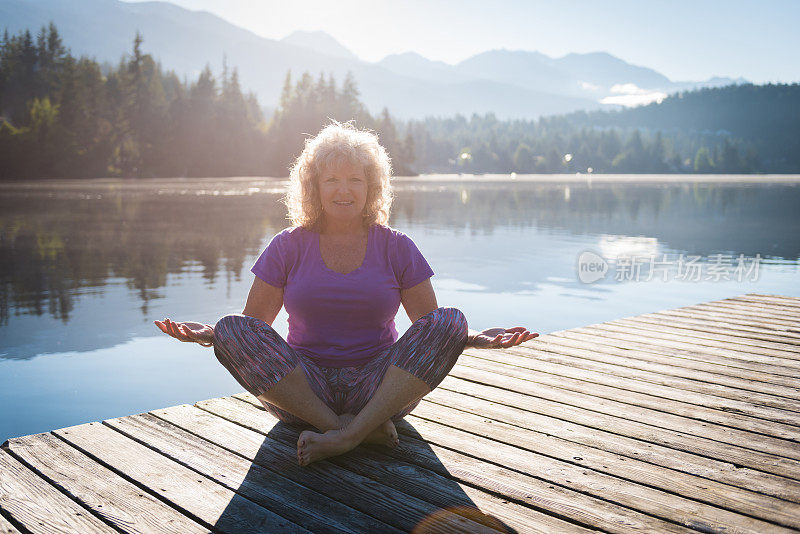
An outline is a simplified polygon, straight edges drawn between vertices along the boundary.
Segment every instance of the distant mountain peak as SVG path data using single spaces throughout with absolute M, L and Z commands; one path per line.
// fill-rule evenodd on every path
M 352 52 L 327 33 L 322 31 L 306 31 L 298 30 L 281 39 L 282 42 L 310 49 L 316 52 L 327 55 L 336 57 L 340 57 L 352 60 L 360 59 Z

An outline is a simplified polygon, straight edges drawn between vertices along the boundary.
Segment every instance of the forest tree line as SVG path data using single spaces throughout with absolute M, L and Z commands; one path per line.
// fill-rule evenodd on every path
M 394 120 L 387 109 L 373 117 L 360 100 L 357 85 L 351 74 L 338 84 L 332 75 L 288 74 L 276 110 L 267 118 L 254 95 L 243 92 L 236 68 L 223 67 L 219 78 L 208 67 L 193 81 L 181 80 L 174 71 L 165 71 L 155 59 L 141 50 L 142 38 L 137 34 L 130 54 L 113 67 L 70 55 L 52 23 L 34 38 L 29 30 L 10 37 L 6 31 L 0 43 L 0 179 L 52 177 L 185 177 L 251 175 L 285 176 L 308 135 L 315 133 L 331 119 L 342 121 L 354 120 L 357 126 L 374 130 L 391 155 L 395 174 L 450 172 L 477 173 L 673 173 L 688 172 L 711 173 L 800 172 L 800 85 L 742 85 L 680 93 L 667 98 L 661 103 L 618 111 L 579 112 L 533 120 L 501 120 L 491 114 L 403 121 Z
M 393 157 L 395 171 L 408 174 L 413 152 L 400 140 L 387 110 L 373 118 L 361 103 L 355 81 L 349 75 L 340 86 L 332 76 L 314 79 L 306 72 L 294 82 L 289 72 L 277 110 L 268 121 L 254 95 L 242 92 L 237 70 L 224 67 L 219 80 L 208 67 L 191 83 L 181 80 L 174 71 L 166 71 L 148 54 L 141 53 L 142 37 L 136 36 L 131 54 L 115 66 L 102 66 L 89 58 L 74 58 L 64 46 L 55 26 L 51 24 L 34 38 L 28 30 L 12 37 L 6 32 L 0 45 L 0 179 L 51 177 L 191 177 L 249 175 L 285 176 L 292 160 L 301 152 L 306 134 L 315 133 L 332 118 L 344 121 L 355 119 L 360 126 L 375 130 Z

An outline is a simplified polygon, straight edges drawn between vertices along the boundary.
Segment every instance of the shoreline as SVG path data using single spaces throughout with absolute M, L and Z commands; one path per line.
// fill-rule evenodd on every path
M 665 183 L 672 184 L 691 183 L 743 183 L 763 184 L 778 183 L 800 183 L 800 174 L 755 174 L 741 175 L 719 174 L 515 174 L 423 174 L 416 176 L 396 176 L 391 179 L 393 183 L 562 183 Z M 169 188 L 222 183 L 237 184 L 248 184 L 252 186 L 281 185 L 285 184 L 289 177 L 257 177 L 237 176 L 239 177 L 165 178 L 127 178 L 45 179 L 10 181 L 0 182 L 0 190 L 38 189 L 56 187 L 68 189 L 90 186 L 126 189 L 151 188 L 158 185 Z

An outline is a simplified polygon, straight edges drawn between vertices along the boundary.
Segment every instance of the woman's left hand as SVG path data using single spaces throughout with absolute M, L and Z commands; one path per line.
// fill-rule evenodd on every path
M 470 332 L 468 339 L 467 346 L 469 347 L 489 349 L 496 348 L 506 348 L 518 345 L 524 342 L 538 337 L 539 333 L 532 333 L 527 329 L 523 327 L 515 327 L 506 329 L 497 327 L 499 328 L 490 328 L 480 332 L 474 333 Z

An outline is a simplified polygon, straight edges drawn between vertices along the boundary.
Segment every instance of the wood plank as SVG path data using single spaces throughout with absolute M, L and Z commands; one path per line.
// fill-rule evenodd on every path
M 427 397 L 432 402 L 449 406 L 464 411 L 471 405 L 484 416 L 556 437 L 684 472 L 688 474 L 713 479 L 748 490 L 757 491 L 782 499 L 800 503 L 800 481 L 786 476 L 769 474 L 766 469 L 759 469 L 759 460 L 761 464 L 782 459 L 771 455 L 760 455 L 758 460 L 740 463 L 736 460 L 746 456 L 750 451 L 725 444 L 698 438 L 697 446 L 692 448 L 686 435 L 674 429 L 657 428 L 572 407 L 553 406 L 556 402 L 539 409 L 540 402 L 529 407 L 530 399 L 524 392 L 516 393 L 498 388 L 454 379 L 449 386 L 463 389 L 459 391 L 439 387 Z M 796 474 L 797 461 L 787 463 Z M 525 407 L 510 405 L 516 401 Z M 592 422 L 591 417 L 599 418 L 599 422 Z M 617 423 L 617 428 L 608 424 Z
M 790 320 L 796 320 L 800 319 L 800 313 L 795 309 L 774 304 L 741 300 L 729 299 L 723 299 L 718 301 L 713 301 L 714 305 L 737 307 L 744 309 L 748 309 L 760 313 L 773 314 L 782 318 Z
M 781 299 L 790 301 L 800 306 L 800 297 L 782 295 L 778 294 L 760 293 L 754 292 L 744 294 L 744 296 L 751 297 L 760 297 Z
M 646 336 L 632 327 L 625 327 L 609 323 L 602 323 L 573 329 L 577 331 L 595 331 L 600 330 L 613 333 L 613 337 L 632 341 L 656 343 L 662 347 L 696 351 L 730 358 L 735 357 L 746 360 L 754 356 L 769 356 L 775 364 L 800 369 L 800 353 L 793 351 L 782 351 L 765 348 L 748 347 L 732 343 L 709 340 L 700 341 L 693 338 L 688 340 L 686 336 L 672 332 L 667 328 L 649 331 Z
M 738 300 L 757 301 L 778 304 L 778 305 L 794 307 L 800 309 L 800 298 L 781 295 L 776 295 L 752 293 L 748 293 L 735 297 L 731 297 L 731 299 Z
M 458 483 L 449 477 L 445 477 L 434 471 L 399 461 L 378 451 L 390 451 L 385 447 L 359 447 L 356 451 L 326 460 L 352 472 L 364 476 L 445 509 L 457 506 L 505 523 L 500 530 L 510 527 L 518 529 L 535 525 L 539 530 L 574 531 L 575 526 L 527 508 L 528 503 L 516 496 L 500 498 Z M 203 403 L 204 409 L 219 416 L 276 440 L 292 447 L 296 446 L 297 433 L 287 425 L 279 424 L 275 418 L 236 399 L 211 399 Z
M 771 324 L 782 325 L 789 326 L 791 331 L 795 331 L 797 327 L 797 319 L 780 312 L 772 310 L 768 308 L 758 308 L 751 306 L 729 302 L 717 301 L 712 301 L 714 302 L 698 304 L 691 307 L 703 310 L 708 310 L 717 313 L 728 314 L 740 316 L 750 316 Z
M 210 532 L 209 530 L 153 497 L 141 491 L 138 487 L 98 464 L 66 443 L 50 434 L 40 434 L 10 439 L 8 443 L 9 452 L 50 483 L 57 487 L 110 524 L 125 532 L 136 533 L 168 532 L 176 534 Z
M 426 399 L 463 410 L 465 402 L 514 416 L 519 422 L 513 422 L 518 426 L 617 454 L 626 456 L 745 489 L 759 492 L 782 499 L 800 503 L 800 480 L 787 477 L 800 471 L 797 461 L 787 470 L 778 469 L 777 475 L 771 467 L 776 456 L 696 437 L 670 429 L 655 427 L 642 423 L 531 397 L 526 389 L 520 389 L 519 393 L 448 376 Z M 524 411 L 526 413 L 509 412 L 506 407 Z M 482 409 L 480 413 L 487 417 L 493 412 Z M 507 386 L 512 386 L 519 381 L 509 380 Z M 758 453 L 756 458 L 751 457 L 751 453 Z M 499 418 L 508 423 L 512 420 Z
M 800 306 L 800 297 L 782 295 L 778 294 L 758 293 L 754 292 L 744 294 L 744 296 L 751 297 L 757 297 L 774 298 L 778 299 L 785 300 L 792 302 L 799 306 Z
M 635 341 L 628 341 L 607 333 L 588 330 L 579 330 L 547 335 L 535 343 L 530 342 L 524 346 L 537 347 L 546 344 L 577 346 L 583 348 L 593 348 L 596 353 L 598 347 L 602 347 L 604 351 L 614 355 L 672 367 L 678 367 L 716 374 L 749 379 L 796 389 L 797 381 L 796 376 L 799 370 L 784 366 L 780 366 L 762 362 L 757 358 L 749 361 L 706 354 L 700 352 L 685 350 L 665 350 L 656 343 L 648 343 L 643 340 Z M 738 381 L 739 385 L 747 382 Z M 566 342 L 564 339 L 575 341 Z
M 732 335 L 747 339 L 773 341 L 800 347 L 800 334 L 783 333 L 779 335 L 773 330 L 756 326 L 752 323 L 738 322 L 717 318 L 710 318 L 696 314 L 679 312 L 656 312 L 638 316 L 632 319 L 649 321 L 655 319 L 662 321 L 668 321 L 677 326 L 698 331 L 706 331 L 717 332 L 723 330 Z
M 7 519 L 2 515 L 0 515 L 0 534 L 20 534 L 20 531 Z
M 76 503 L 15 459 L 4 449 L 0 449 L 0 509 L 18 524 L 31 533 L 51 534 L 55 532 L 112 533 L 118 532 L 96 517 L 88 510 Z
M 771 310 L 776 310 L 782 312 L 795 313 L 800 316 L 800 310 L 790 300 L 774 299 L 767 299 L 763 297 L 748 297 L 745 295 L 739 295 L 713 301 L 725 304 L 734 304 L 742 306 L 748 306 L 755 309 L 764 308 Z
M 440 500 L 450 484 L 446 479 L 462 481 L 483 491 L 475 494 L 468 497 L 488 513 L 493 510 L 485 508 L 487 492 L 537 510 L 541 509 L 557 516 L 573 520 L 580 524 L 600 527 L 609 532 L 627 532 L 641 530 L 645 525 L 648 530 L 655 525 L 652 519 L 615 504 L 581 494 L 496 465 L 482 463 L 462 453 L 442 448 L 406 435 L 398 448 L 392 449 L 371 445 L 359 447 L 358 454 L 346 459 L 336 459 L 344 467 L 365 470 L 373 476 L 380 474 L 389 479 L 403 479 L 404 483 L 417 485 L 417 491 L 428 492 L 428 499 Z M 294 443 L 295 439 L 286 425 L 274 426 L 277 421 L 260 407 L 231 397 L 204 401 L 203 408 L 237 423 L 288 443 Z M 552 528 L 564 527 L 557 522 Z M 532 510 L 526 510 L 525 514 L 529 516 Z M 522 525 L 531 523 L 529 518 Z
M 725 303 L 718 304 L 719 301 L 704 303 L 700 303 L 690 306 L 678 309 L 690 311 L 702 311 L 708 313 L 722 315 L 727 315 L 752 320 L 778 327 L 786 326 L 790 327 L 789 330 L 796 326 L 796 321 L 779 314 L 771 313 L 767 311 L 760 311 L 750 307 Z
M 716 308 L 711 305 L 701 304 L 697 304 L 692 306 L 658 311 L 660 313 L 676 311 L 684 313 L 696 314 L 713 318 L 724 318 L 734 321 L 739 321 L 773 331 L 782 336 L 795 336 L 800 335 L 800 331 L 796 330 L 796 322 L 789 320 L 783 320 L 778 316 L 766 316 L 746 311 L 738 310 L 728 307 Z
M 773 323 L 768 319 L 752 315 L 745 312 L 741 313 L 733 313 L 729 310 L 715 310 L 703 309 L 693 306 L 693 307 L 658 310 L 651 313 L 655 315 L 678 316 L 689 320 L 719 321 L 728 323 L 733 330 L 747 330 L 765 335 L 773 336 L 775 341 L 795 345 L 800 338 L 800 332 L 792 331 L 791 320 L 787 324 Z
M 682 532 L 686 529 L 612 503 L 574 491 L 568 488 L 537 479 L 525 473 L 513 471 L 501 465 L 504 456 L 502 448 L 492 456 L 493 463 L 482 462 L 466 455 L 458 449 L 448 449 L 426 442 L 408 426 L 402 437 L 400 446 L 395 449 L 380 448 L 380 457 L 398 460 L 403 464 L 418 465 L 444 476 L 453 477 L 498 492 L 503 496 L 578 522 L 585 525 L 611 532 L 651 531 Z M 274 418 L 265 412 L 256 399 L 247 393 L 235 396 L 245 402 L 238 401 L 239 406 L 234 405 L 227 399 L 216 399 L 203 403 L 205 408 L 247 427 L 273 434 L 270 425 L 274 424 Z M 360 455 L 371 451 L 367 448 L 359 448 Z
M 672 490 L 681 495 L 768 521 L 777 522 L 787 527 L 800 528 L 800 504 L 782 499 L 757 493 L 754 487 L 747 488 L 747 480 L 737 480 L 738 487 L 719 481 L 722 470 L 710 468 L 707 462 L 702 474 L 683 472 L 684 467 L 677 469 L 665 467 L 658 462 L 658 455 L 675 460 L 685 459 L 695 466 L 703 466 L 703 458 L 670 450 L 659 449 L 651 444 L 639 442 L 632 447 L 625 456 L 606 450 L 607 445 L 599 438 L 594 445 L 586 445 L 578 439 L 569 439 L 577 448 L 564 447 L 561 459 L 584 458 L 587 465 L 592 465 L 591 455 L 595 455 L 598 464 L 604 464 L 604 469 L 597 470 L 628 478 L 627 473 L 640 467 L 652 477 L 651 485 L 666 490 Z M 560 438 L 549 430 L 555 427 L 544 418 L 531 417 L 525 410 L 479 399 L 468 395 L 438 389 L 429 395 L 431 403 L 465 412 L 479 414 L 493 424 L 503 423 L 533 431 L 538 435 L 531 436 L 538 444 L 539 434 Z M 764 478 L 757 471 L 749 470 L 747 474 L 757 486 Z M 797 480 L 791 486 L 796 500 Z M 534 427 L 537 419 L 546 426 Z M 644 463 L 639 465 L 632 465 L 630 459 Z M 663 487 L 657 481 L 671 481 Z M 643 454 L 635 451 L 636 445 L 642 450 Z M 734 466 L 729 464 L 726 469 L 733 470 Z M 780 477 L 771 477 L 774 481 Z
M 686 312 L 678 308 L 677 310 L 667 310 L 645 314 L 640 317 L 659 317 L 686 324 L 696 324 L 718 330 L 724 329 L 731 333 L 755 339 L 762 338 L 794 345 L 800 344 L 800 334 L 783 330 L 778 330 L 764 326 L 755 321 L 698 312 Z
M 89 423 L 52 431 L 55 435 L 79 449 L 107 467 L 188 515 L 205 526 L 225 533 L 263 532 L 267 530 L 277 530 L 289 532 L 309 532 L 301 527 L 258 505 L 210 479 L 206 478 L 110 428 L 100 423 Z
M 613 357 L 599 355 L 595 345 L 594 350 L 548 345 L 546 339 L 535 348 L 524 344 L 506 351 L 511 354 L 527 356 L 536 360 L 560 364 L 588 371 L 593 371 L 639 382 L 646 382 L 675 389 L 671 391 L 661 390 L 666 398 L 683 400 L 694 397 L 699 400 L 698 404 L 795 426 L 800 425 L 795 400 L 714 383 L 647 370 L 648 365 L 642 364 L 629 366 L 612 363 Z M 686 392 L 704 394 L 701 398 Z M 627 383 L 632 387 L 626 389 L 633 389 L 636 385 Z
M 567 357 L 563 358 L 553 357 L 553 353 L 528 349 L 524 351 L 512 351 L 507 349 L 503 352 L 488 350 L 476 351 L 464 354 L 474 357 L 550 374 L 557 378 L 571 379 L 579 381 L 578 391 L 589 391 L 594 395 L 599 395 L 603 390 L 594 386 L 604 386 L 619 389 L 621 395 L 625 392 L 636 393 L 649 397 L 655 402 L 663 402 L 665 406 L 670 405 L 674 413 L 727 425 L 739 429 L 768 435 L 783 439 L 800 442 L 800 425 L 766 420 L 759 414 L 752 414 L 753 408 L 751 404 L 728 399 L 704 393 L 699 393 L 672 387 L 672 379 L 667 379 L 647 381 L 638 379 L 638 373 L 619 370 L 608 372 L 604 369 L 581 369 Z M 676 401 L 681 404 L 669 404 Z M 680 405 L 685 406 L 681 412 Z M 755 412 L 762 408 L 757 406 Z
M 494 420 L 491 424 L 491 441 L 501 442 L 514 447 L 550 457 L 563 464 L 572 463 L 580 466 L 589 477 L 598 478 L 611 477 L 617 479 L 619 484 L 637 495 L 646 496 L 659 504 L 658 509 L 648 512 L 660 517 L 687 526 L 685 511 L 690 510 L 690 516 L 713 529 L 734 528 L 744 531 L 763 532 L 774 530 L 790 530 L 719 507 L 719 501 L 728 500 L 728 504 L 734 511 L 743 508 L 747 504 L 728 494 L 720 495 L 707 492 L 698 485 L 682 479 L 676 472 L 633 459 L 616 456 L 595 449 L 537 433 Z M 468 432 L 475 437 L 485 435 L 487 423 L 482 416 L 423 401 L 413 412 L 414 416 Z M 568 482 L 572 488 L 574 483 L 570 476 Z
M 150 414 L 142 414 L 104 421 L 106 424 L 168 457 L 214 480 L 260 505 L 311 531 L 342 532 L 403 532 L 386 523 L 336 501 L 283 476 L 284 466 L 276 466 L 274 470 L 267 469 L 228 450 L 192 434 Z M 296 457 L 290 457 L 285 461 L 296 463 Z
M 720 341 L 730 343 L 732 348 L 743 347 L 749 347 L 768 348 L 800 354 L 800 346 L 796 343 L 790 343 L 783 340 L 779 341 L 764 339 L 759 339 L 752 335 L 743 336 L 727 329 L 700 328 L 696 325 L 683 323 L 678 323 L 673 319 L 666 319 L 645 315 L 610 321 L 606 323 L 635 328 L 647 331 L 661 331 L 665 329 L 670 332 L 680 332 L 686 340 L 702 345 L 708 340 Z
M 663 334 L 665 339 L 676 339 L 705 348 L 710 346 L 740 353 L 768 355 L 795 361 L 800 354 L 800 348 L 796 344 L 771 341 L 756 340 L 734 336 L 728 333 L 712 332 L 699 332 L 682 326 L 677 327 L 666 321 L 656 321 L 656 325 L 643 321 L 639 321 L 634 318 L 626 318 L 602 323 L 598 326 L 610 326 L 619 327 L 619 331 L 643 331 L 649 335 L 650 333 Z
M 448 512 L 437 506 L 340 467 L 328 461 L 318 462 L 301 468 L 297 463 L 296 454 L 297 431 L 293 432 L 291 443 L 284 443 L 193 406 L 183 405 L 150 412 L 155 416 L 196 435 L 224 447 L 262 466 L 280 469 L 283 476 L 297 481 L 316 491 L 404 530 L 411 530 L 426 517 L 442 514 L 452 522 L 454 531 L 496 532 L 495 530 Z
M 542 449 L 543 441 L 530 439 L 531 434 L 528 430 L 519 434 L 520 430 L 499 422 L 492 423 L 492 436 L 498 440 L 483 437 L 486 433 L 486 423 L 478 416 L 429 403 L 423 401 L 406 420 L 424 439 L 455 450 L 470 450 L 470 455 L 526 473 L 532 473 L 554 484 L 563 485 L 632 507 L 679 524 L 710 531 L 735 528 L 739 532 L 788 532 L 789 529 L 721 509 L 595 471 L 591 468 L 553 459 L 548 454 L 554 452 L 547 446 L 547 457 L 530 448 Z M 544 446 L 548 441 L 559 442 L 557 447 L 564 447 L 563 440 L 545 440 Z M 397 428 L 405 433 L 408 429 L 401 423 Z M 628 459 L 634 466 L 637 461 Z
M 749 305 L 753 304 L 771 309 L 793 313 L 800 316 L 800 304 L 797 303 L 797 300 L 790 297 L 780 297 L 762 296 L 750 294 L 723 299 L 723 302 L 742 302 Z
M 534 382 L 534 390 L 529 395 L 577 407 L 589 408 L 594 411 L 665 428 L 676 428 L 691 426 L 692 434 L 747 448 L 751 448 L 772 454 L 800 460 L 800 447 L 797 440 L 781 439 L 762 433 L 734 428 L 730 423 L 741 422 L 742 417 L 715 410 L 596 383 L 517 366 L 497 360 L 478 358 L 464 353 L 448 377 L 494 385 L 493 374 L 500 373 Z M 763 425 L 759 419 L 752 420 Z
M 658 343 L 650 342 L 646 339 L 626 339 L 622 336 L 599 332 L 581 327 L 568 330 L 564 330 L 536 338 L 535 342 L 529 341 L 523 345 L 536 348 L 540 343 L 557 343 L 561 338 L 576 339 L 580 336 L 590 336 L 580 338 L 589 343 L 603 343 L 609 346 L 658 354 L 691 361 L 700 358 L 712 362 L 728 362 L 732 365 L 744 365 L 757 366 L 764 371 L 774 375 L 793 376 L 798 372 L 793 361 L 776 360 L 774 357 L 755 354 L 743 355 L 733 352 L 725 354 L 713 354 L 689 348 L 666 347 Z

